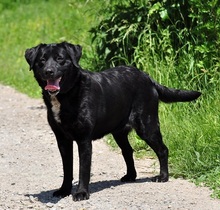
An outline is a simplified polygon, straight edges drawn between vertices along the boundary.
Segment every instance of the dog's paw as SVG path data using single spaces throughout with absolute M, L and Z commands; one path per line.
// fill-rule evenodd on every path
M 73 194 L 73 201 L 78 201 L 85 200 L 89 199 L 89 194 L 86 190 L 84 191 L 79 191 Z
M 129 175 L 126 175 L 121 178 L 121 182 L 134 182 L 136 179 L 136 175 L 131 175 L 133 176 Z
M 158 175 L 159 176 L 152 177 L 151 180 L 153 182 L 166 182 L 170 179 L 169 178 L 168 176 L 164 176 Z
M 71 193 L 71 188 L 70 190 L 68 189 L 69 190 L 61 188 L 60 189 L 54 192 L 53 195 L 55 197 L 62 197 L 62 198 L 70 195 Z

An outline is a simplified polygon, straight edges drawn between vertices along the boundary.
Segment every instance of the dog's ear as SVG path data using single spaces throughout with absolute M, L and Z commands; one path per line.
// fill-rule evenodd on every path
M 39 47 L 40 48 L 42 44 L 41 44 L 37 46 L 26 50 L 25 52 L 25 56 L 26 60 L 30 67 L 30 70 L 32 70 L 35 62 L 35 60 L 39 51 Z
M 82 47 L 79 45 L 75 45 L 65 42 L 61 43 L 63 44 L 72 61 L 72 63 L 73 63 L 75 67 L 80 68 L 79 61 L 81 57 L 82 53 Z

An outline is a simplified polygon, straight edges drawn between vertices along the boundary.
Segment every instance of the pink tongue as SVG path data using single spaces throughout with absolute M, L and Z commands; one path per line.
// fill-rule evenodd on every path
M 60 83 L 60 77 L 59 79 L 53 80 L 47 80 L 47 84 L 45 88 L 45 90 L 48 90 L 54 92 L 58 90 L 60 90 L 59 81 Z

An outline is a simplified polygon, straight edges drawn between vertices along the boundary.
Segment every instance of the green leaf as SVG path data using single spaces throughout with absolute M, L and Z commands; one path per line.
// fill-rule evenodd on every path
M 163 10 L 159 12 L 160 16 L 163 21 L 168 19 L 169 18 L 168 13 L 166 9 Z
M 151 15 L 157 11 L 159 11 L 161 7 L 161 3 L 159 2 L 155 3 L 149 10 L 149 15 Z

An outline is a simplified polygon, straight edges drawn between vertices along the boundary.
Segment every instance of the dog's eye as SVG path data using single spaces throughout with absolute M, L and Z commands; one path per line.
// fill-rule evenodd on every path
M 46 61 L 46 59 L 44 58 L 40 58 L 38 63 L 39 67 L 43 67 L 45 65 Z
M 40 61 L 43 65 L 46 61 L 46 59 L 45 58 L 41 58 Z
M 60 56 L 59 56 L 56 58 L 57 62 L 61 63 L 64 62 L 64 58 Z

